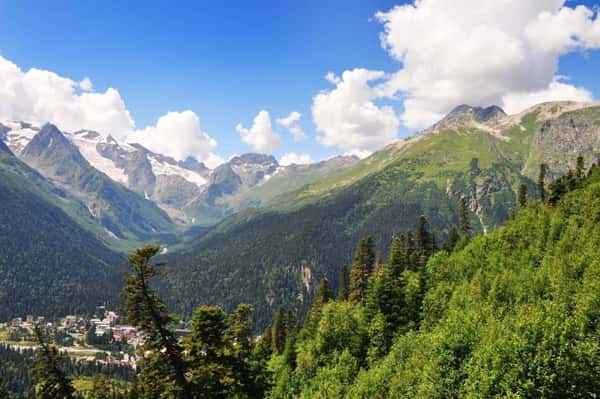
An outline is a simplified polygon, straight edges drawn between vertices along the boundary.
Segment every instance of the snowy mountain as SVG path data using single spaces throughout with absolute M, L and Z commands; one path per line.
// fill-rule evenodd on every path
M 83 159 L 98 171 L 146 199 L 155 203 L 167 213 L 172 220 L 179 224 L 213 224 L 234 212 L 250 207 L 256 207 L 287 190 L 297 189 L 313 180 L 353 164 L 357 160 L 349 157 L 342 162 L 338 159 L 317 164 L 313 167 L 295 165 L 283 166 L 271 155 L 251 153 L 237 156 L 212 170 L 192 156 L 182 161 L 151 151 L 139 144 L 120 142 L 109 134 L 88 130 L 81 130 L 74 132 L 62 132 L 57 130 L 64 143 L 71 143 Z M 25 149 L 40 131 L 40 127 L 21 121 L 0 123 L 0 139 L 6 143 L 13 153 L 35 167 L 39 153 L 24 153 Z M 267 184 L 273 177 L 282 177 L 273 183 Z M 251 199 L 246 198 L 246 193 L 252 193 Z

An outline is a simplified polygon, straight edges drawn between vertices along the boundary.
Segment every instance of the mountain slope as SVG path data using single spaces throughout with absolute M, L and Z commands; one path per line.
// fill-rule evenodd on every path
M 12 155 L 4 151 L 0 151 L 0 248 L 0 320 L 5 321 L 11 317 L 22 316 L 29 313 L 48 316 L 93 311 L 95 306 L 106 301 L 114 301 L 119 289 L 121 278 L 117 271 L 122 263 L 122 257 L 111 251 L 90 232 L 84 229 L 67 214 L 65 210 L 74 215 L 83 211 L 84 206 L 75 199 L 49 183 L 43 177 Z M 51 202 L 58 198 L 63 204 L 64 210 Z
M 569 178 L 569 189 L 557 205 L 551 206 L 533 200 L 516 210 L 514 218 L 489 235 L 461 241 L 452 253 L 439 251 L 421 268 L 406 260 L 395 264 L 403 278 L 396 280 L 392 266 L 369 281 L 366 305 L 345 301 L 315 302 L 310 318 L 283 354 L 274 354 L 269 365 L 275 382 L 269 397 L 275 399 L 294 397 L 379 398 L 594 398 L 600 390 L 600 293 L 600 168 L 596 167 L 586 178 Z M 421 307 L 419 297 L 414 291 L 424 293 Z
M 83 201 L 87 206 L 90 212 L 110 236 L 120 240 L 124 239 L 140 242 L 152 239 L 159 239 L 158 233 L 168 233 L 174 231 L 174 225 L 166 214 L 153 203 L 125 188 L 91 166 L 75 145 L 62 134 L 55 126 L 47 124 L 36 134 L 20 153 L 20 157 L 28 164 L 65 189 Z
M 501 112 L 462 107 L 449 115 L 441 130 L 434 127 L 411 138 L 391 145 L 351 167 L 282 197 L 263 210 L 243 212 L 227 219 L 185 251 L 170 257 L 172 269 L 167 281 L 172 290 L 165 290 L 181 311 L 188 312 L 201 302 L 218 302 L 230 307 L 239 302 L 255 303 L 259 321 L 264 322 L 274 307 L 283 303 L 304 310 L 316 282 L 324 275 L 336 286 L 338 269 L 349 262 L 353 247 L 361 236 L 372 235 L 379 251 L 385 254 L 390 236 L 414 227 L 420 214 L 425 214 L 441 241 L 458 219 L 458 205 L 463 195 L 467 200 L 470 221 L 476 233 L 491 231 L 506 219 L 514 205 L 518 186 L 523 183 L 534 197 L 536 172 L 525 165 L 541 150 L 536 141 L 546 134 L 545 123 L 555 123 L 562 118 L 573 121 L 574 130 L 580 131 L 585 124 L 595 134 L 582 135 L 569 152 L 564 149 L 571 131 L 563 131 L 552 147 L 554 152 L 544 151 L 544 161 L 549 163 L 551 174 L 563 173 L 580 152 L 589 160 L 596 158 L 600 126 L 590 123 L 598 107 L 582 104 L 560 103 L 542 105 L 515 116 L 506 116 Z

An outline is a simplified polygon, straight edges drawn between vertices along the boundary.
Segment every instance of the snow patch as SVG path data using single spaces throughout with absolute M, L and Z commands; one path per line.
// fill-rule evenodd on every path
M 112 179 L 122 184 L 126 185 L 128 182 L 128 178 L 123 169 L 117 168 L 113 161 L 100 155 L 97 150 L 96 147 L 99 141 L 97 140 L 84 138 L 81 134 L 77 134 L 73 135 L 69 135 L 71 140 L 78 148 L 81 153 L 91 165 L 108 176 Z
M 23 150 L 29 143 L 38 132 L 38 131 L 31 128 L 21 128 L 20 122 L 11 122 L 2 124 L 12 129 L 6 134 L 6 143 L 13 153 L 19 156 Z
M 163 175 L 169 176 L 174 175 L 179 176 L 188 181 L 198 186 L 202 186 L 206 184 L 207 180 L 199 174 L 195 172 L 191 171 L 169 163 L 157 160 L 156 158 L 150 155 L 149 158 L 153 172 L 156 176 Z
M 106 228 L 104 228 L 104 231 L 112 238 L 119 240 L 119 237 L 113 233 L 113 232 Z

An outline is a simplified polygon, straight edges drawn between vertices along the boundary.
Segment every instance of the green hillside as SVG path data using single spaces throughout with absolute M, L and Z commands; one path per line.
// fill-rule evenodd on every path
M 544 104 L 516 117 L 512 116 L 485 124 L 462 117 L 459 123 L 446 123 L 441 130 L 423 132 L 412 138 L 389 146 L 353 166 L 297 191 L 283 195 L 264 209 L 243 212 L 227 219 L 183 252 L 169 256 L 172 268 L 164 290 L 178 310 L 186 314 L 202 302 L 220 303 L 230 308 L 240 302 L 254 303 L 259 322 L 263 325 L 278 304 L 285 304 L 303 312 L 317 282 L 324 275 L 337 287 L 337 269 L 349 263 L 352 246 L 360 237 L 371 235 L 379 253 L 387 253 L 389 237 L 413 227 L 422 213 L 429 220 L 439 241 L 443 240 L 452 226 L 458 223 L 458 205 L 462 196 L 467 200 L 469 218 L 476 233 L 491 232 L 507 219 L 515 204 L 516 193 L 520 184 L 526 184 L 531 197 L 536 195 L 535 183 L 537 172 L 529 165 L 541 156 L 549 165 L 551 176 L 566 172 L 580 152 L 587 160 L 596 159 L 600 141 L 599 126 L 591 122 L 598 108 L 582 108 L 572 103 Z M 549 138 L 550 127 L 558 132 Z M 553 145 L 553 153 L 546 149 Z
M 555 208 L 533 201 L 518 210 L 515 219 L 487 236 L 477 238 L 465 246 L 464 242 L 452 253 L 441 251 L 434 255 L 424 267 L 409 263 L 396 265 L 391 255 L 382 271 L 375 271 L 370 280 L 365 305 L 344 301 L 331 301 L 331 295 L 322 289 L 306 323 L 299 332 L 285 332 L 288 344 L 279 353 L 273 343 L 274 354 L 269 366 L 274 382 L 270 398 L 562 398 L 594 398 L 600 390 L 600 260 L 598 252 L 600 245 L 600 169 L 596 168 L 588 180 L 571 180 L 571 185 L 580 188 L 567 194 Z M 274 324 L 270 331 L 273 338 L 282 333 Z M 425 292 L 421 303 L 418 292 Z M 391 336 L 391 347 L 385 341 Z
M 83 228 L 75 220 L 83 224 L 94 222 L 83 217 L 87 211 L 81 203 L 61 190 L 53 186 L 37 173 L 9 153 L 0 150 L 0 250 L 0 320 L 5 321 L 12 317 L 30 314 L 50 316 L 93 311 L 99 303 L 115 300 L 121 283 L 121 278 L 118 271 L 122 258 L 110 250 L 89 231 Z M 60 208 L 54 201 L 62 203 Z

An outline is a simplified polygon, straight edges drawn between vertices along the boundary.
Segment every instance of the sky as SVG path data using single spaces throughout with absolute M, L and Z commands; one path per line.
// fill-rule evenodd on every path
M 180 159 L 192 155 L 212 166 L 234 155 L 253 151 L 273 154 L 284 163 L 307 163 L 340 154 L 366 155 L 386 144 L 433 124 L 454 107 L 464 103 L 483 106 L 495 104 L 514 114 L 536 103 L 549 100 L 591 101 L 599 97 L 600 29 L 596 1 L 530 0 L 450 0 L 390 1 L 386 0 L 220 1 L 133 1 L 121 2 L 0 0 L 0 120 L 13 119 L 42 123 L 51 122 L 68 131 L 86 128 L 108 133 L 121 140 L 141 142 L 150 149 Z

